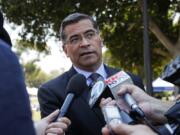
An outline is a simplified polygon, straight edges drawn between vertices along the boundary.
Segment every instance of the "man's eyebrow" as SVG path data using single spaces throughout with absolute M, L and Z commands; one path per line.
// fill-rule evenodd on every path
M 80 36 L 77 34 L 73 34 L 75 35 L 72 35 L 68 38 L 70 39 Z
M 90 29 L 86 30 L 83 34 L 85 34 L 89 32 L 94 32 L 96 30 L 92 29 Z M 72 35 L 68 38 L 70 39 L 76 37 L 77 37 L 81 34 L 75 34 L 73 35 Z
M 89 32 L 94 32 L 96 30 L 90 29 L 86 31 L 83 33 L 85 34 Z

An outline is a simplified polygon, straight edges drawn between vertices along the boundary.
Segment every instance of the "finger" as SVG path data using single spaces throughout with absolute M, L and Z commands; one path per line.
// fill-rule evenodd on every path
M 109 97 L 105 99 L 103 99 L 101 100 L 100 107 L 104 107 L 103 106 L 108 104 L 108 103 L 112 101 L 112 99 L 113 98 Z
M 71 121 L 66 117 L 61 117 L 63 118 L 58 118 L 57 122 L 65 123 L 68 127 L 71 123 Z
M 65 131 L 63 129 L 59 128 L 49 128 L 51 129 L 47 129 L 45 133 L 48 135 L 63 135 Z
M 44 135 L 56 135 L 58 134 L 52 133 L 47 133 Z M 59 133 L 59 135 L 60 135 L 60 134 Z
M 103 135 L 109 135 L 109 129 L 107 127 L 103 127 L 101 131 Z
M 114 133 L 118 134 L 129 135 L 130 134 L 132 130 L 132 126 L 124 124 L 110 124 L 110 126 Z M 133 128 L 133 130 L 134 130 L 134 129 Z
M 66 130 L 68 127 L 68 125 L 64 123 L 60 122 L 55 122 L 50 124 L 49 124 L 46 129 L 50 129 L 57 128 L 64 130 Z
M 115 105 L 116 103 L 116 101 L 114 100 L 112 100 L 105 105 Z
M 131 94 L 136 88 L 137 87 L 131 84 L 126 84 L 121 86 L 119 91 L 116 93 L 120 96 L 121 96 L 128 92 L 129 93 Z
M 49 123 L 53 121 L 55 119 L 59 112 L 59 109 L 56 110 L 49 115 L 45 118 Z
M 101 98 L 101 100 L 99 106 L 102 107 L 103 107 L 105 99 L 106 98 Z

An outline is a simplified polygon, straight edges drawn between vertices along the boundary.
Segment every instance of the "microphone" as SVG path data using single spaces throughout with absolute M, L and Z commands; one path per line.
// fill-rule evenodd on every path
M 71 103 L 72 103 L 74 98 L 78 97 L 83 91 L 83 90 L 87 88 L 86 82 L 86 78 L 81 74 L 75 74 L 70 80 L 68 83 L 67 88 L 66 86 L 67 95 L 62 106 L 61 105 L 60 111 L 56 119 L 56 120 L 61 117 L 65 116 L 65 115 L 67 112 L 68 108 L 69 108 Z
M 117 93 L 122 85 L 125 84 L 133 84 L 133 82 L 131 78 L 126 72 L 122 71 L 119 72 L 114 75 L 110 77 L 105 80 L 106 85 L 109 87 L 115 99 L 117 100 L 119 99 L 119 95 L 118 97 Z M 128 93 L 125 93 L 123 97 L 126 102 L 135 114 L 139 116 L 140 117 L 144 117 L 145 115 L 144 113 L 137 104 L 133 97 Z
M 129 75 L 124 72 L 125 71 L 121 71 L 119 72 L 103 81 L 104 80 L 98 80 L 94 85 L 91 90 L 91 94 L 89 102 L 89 104 L 91 108 L 97 103 L 99 103 L 99 99 L 108 97 L 112 97 L 114 99 L 115 97 L 116 101 L 119 97 L 117 94 L 118 91 L 121 85 L 126 83 L 128 84 L 130 84 L 128 83 L 133 84 L 133 83 Z M 133 99 L 131 100 L 128 95 L 127 101 L 131 104 L 136 102 L 135 101 L 133 102 L 132 103 Z
M 103 80 L 98 80 L 93 86 L 91 90 L 89 104 L 90 108 L 93 108 L 95 106 L 99 106 L 99 105 L 101 98 L 105 98 L 110 97 L 114 98 L 109 88 L 105 83 Z
M 96 82 L 93 86 L 91 90 L 89 104 L 90 107 L 92 108 L 102 93 L 105 89 L 106 85 L 105 85 L 104 81 L 100 80 Z

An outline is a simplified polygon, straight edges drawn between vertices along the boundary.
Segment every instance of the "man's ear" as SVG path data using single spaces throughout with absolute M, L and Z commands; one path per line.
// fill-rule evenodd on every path
M 104 45 L 103 42 L 101 42 L 101 46 L 103 49 Z
M 103 41 L 104 41 L 101 37 L 101 45 L 102 49 L 104 46 Z
M 66 45 L 63 44 L 62 49 L 63 47 L 63 50 L 65 53 L 67 57 L 69 57 L 67 52 L 67 48 Z

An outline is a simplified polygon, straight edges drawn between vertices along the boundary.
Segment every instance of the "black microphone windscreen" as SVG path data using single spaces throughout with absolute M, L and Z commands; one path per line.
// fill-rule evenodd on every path
M 67 95 L 68 93 L 72 93 L 76 96 L 79 96 L 83 91 L 84 90 L 87 88 L 86 79 L 84 75 L 80 74 L 75 74 L 69 81 L 67 87 Z

